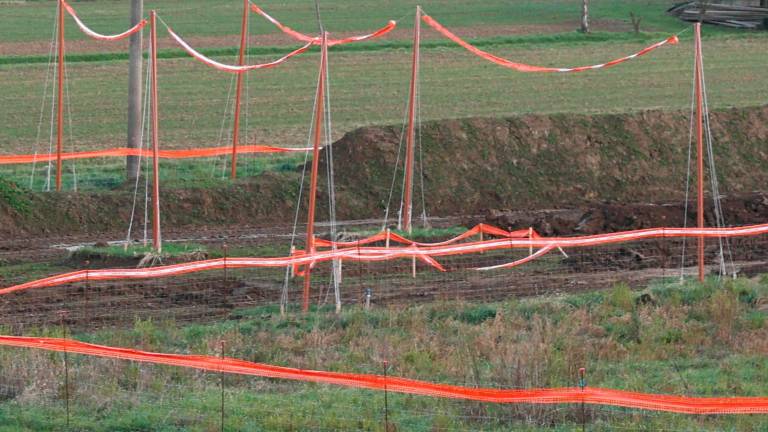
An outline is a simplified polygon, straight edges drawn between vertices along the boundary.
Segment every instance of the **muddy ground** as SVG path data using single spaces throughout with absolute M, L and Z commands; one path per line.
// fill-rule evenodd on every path
M 446 217 L 432 220 L 432 226 L 472 226 L 480 221 L 505 228 L 533 228 L 543 235 L 583 235 L 662 226 L 695 226 L 695 203 L 690 199 L 687 216 L 684 204 L 689 120 L 685 113 L 652 111 L 632 114 L 602 115 L 530 115 L 501 119 L 479 118 L 424 123 L 421 131 L 425 192 L 428 214 Z M 640 284 L 679 270 L 680 245 L 667 240 L 574 253 L 567 258 L 553 255 L 545 268 L 532 267 L 517 274 L 486 278 L 468 270 L 474 266 L 500 264 L 520 257 L 514 253 L 473 257 L 444 264 L 459 271 L 443 277 L 426 272 L 423 281 L 409 281 L 410 266 L 350 267 L 345 302 L 357 302 L 367 286 L 379 285 L 378 300 L 388 302 L 443 298 L 486 298 L 599 288 L 623 280 Z M 55 263 L 60 267 L 78 269 L 89 259 L 91 268 L 114 266 L 130 267 L 136 264 L 71 255 L 60 244 L 87 244 L 125 238 L 133 189 L 129 187 L 95 193 L 32 193 L 0 178 L 0 262 L 4 264 Z M 240 181 L 223 188 L 162 190 L 162 210 L 165 239 L 205 243 L 288 247 L 302 166 L 292 171 L 274 172 Z M 711 118 L 726 226 L 768 222 L 768 106 L 715 112 Z M 281 274 L 264 278 L 257 272 L 231 283 L 225 304 L 214 293 L 222 278 L 167 281 L 130 287 L 105 285 L 98 300 L 85 301 L 83 308 L 97 307 L 102 300 L 105 310 L 138 311 L 161 314 L 173 308 L 181 317 L 220 316 L 247 305 L 276 302 L 281 288 Z M 334 144 L 338 220 L 372 219 L 351 226 L 377 228 L 385 209 L 400 140 L 400 125 L 364 128 L 349 133 Z M 738 271 L 749 276 L 768 271 L 768 243 L 763 239 L 735 242 Z M 2 309 L 14 316 L 30 316 L 38 297 L 5 299 Z M 39 293 L 52 301 L 37 311 L 48 321 L 53 307 L 73 307 L 64 295 Z M 318 220 L 324 220 L 328 210 L 326 180 L 320 179 Z M 706 256 L 711 264 L 718 258 L 718 244 L 711 243 Z M 24 273 L 5 276 L 2 285 L 25 280 Z M 420 174 L 417 178 L 415 214 L 420 214 Z M 704 214 L 709 227 L 717 224 L 710 209 Z M 194 309 L 201 301 L 217 312 Z M 708 192 L 706 209 L 714 207 Z M 130 291 L 134 296 L 113 295 Z M 401 196 L 397 185 L 392 196 Z M 136 215 L 145 213 L 139 204 Z

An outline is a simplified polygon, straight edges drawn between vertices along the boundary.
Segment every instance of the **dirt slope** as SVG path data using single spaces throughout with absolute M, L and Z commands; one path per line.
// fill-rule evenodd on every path
M 599 115 L 531 115 L 502 119 L 478 118 L 425 123 L 421 131 L 424 159 L 424 178 L 429 214 L 471 214 L 489 208 L 563 208 L 596 201 L 640 202 L 660 202 L 682 199 L 685 188 L 689 119 L 687 113 L 650 111 L 633 114 Z M 349 133 L 336 144 L 334 151 L 340 207 L 353 214 L 364 208 L 374 208 L 387 198 L 399 140 L 400 126 L 386 127 L 367 127 Z M 768 179 L 768 107 L 717 111 L 712 117 L 716 163 L 723 193 L 732 193 L 765 190 Z
M 429 215 L 460 215 L 479 214 L 491 209 L 573 208 L 596 202 L 662 202 L 682 200 L 685 182 L 689 124 L 688 113 L 651 111 L 631 114 L 599 115 L 531 115 L 508 118 L 476 118 L 424 123 L 422 130 L 424 181 Z M 24 236 L 125 232 L 132 195 L 128 190 L 95 193 L 33 194 L 5 183 L 0 184 L 0 239 Z M 290 223 L 293 219 L 299 172 L 270 173 L 220 189 L 163 191 L 163 226 L 179 228 L 206 225 Z M 338 216 L 342 219 L 381 217 L 389 193 L 401 125 L 365 127 L 348 133 L 334 145 Z M 768 183 L 768 106 L 717 112 L 711 117 L 721 191 L 728 194 L 765 190 Z M 318 198 L 320 219 L 325 218 L 327 197 Z M 325 195 L 325 180 L 320 180 L 321 195 Z M 399 200 L 400 190 L 396 186 L 393 200 Z M 421 198 L 417 180 L 416 198 Z

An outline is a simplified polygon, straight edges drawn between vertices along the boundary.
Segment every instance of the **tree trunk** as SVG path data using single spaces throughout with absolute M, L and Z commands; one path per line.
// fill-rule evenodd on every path
M 128 114 L 127 145 L 128 148 L 141 148 L 142 109 L 142 32 L 138 32 L 130 37 L 129 56 Z M 128 156 L 126 160 L 126 178 L 129 180 L 135 180 L 138 174 L 139 164 L 139 158 L 135 156 Z M 143 18 L 143 0 L 131 0 L 131 26 L 138 24 Z
M 589 0 L 583 0 L 582 6 L 581 27 L 581 32 L 585 33 L 589 33 L 589 11 L 588 13 L 589 5 Z

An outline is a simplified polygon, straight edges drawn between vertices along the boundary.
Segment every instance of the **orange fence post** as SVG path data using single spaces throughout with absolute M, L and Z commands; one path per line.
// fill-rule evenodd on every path
M 696 100 L 697 112 L 696 116 L 697 128 L 697 188 L 698 192 L 697 203 L 697 225 L 699 229 L 704 228 L 705 224 L 704 217 L 704 173 L 703 148 L 703 76 L 701 37 L 701 23 L 695 23 L 695 78 Z M 705 258 L 705 240 L 703 236 L 699 236 L 698 241 L 698 280 L 703 283 L 705 276 L 705 268 L 704 264 Z
M 320 155 L 319 151 L 321 143 L 324 113 L 323 109 L 325 102 L 325 79 L 327 60 L 327 34 L 324 32 L 322 36 L 320 69 L 316 100 L 315 115 L 312 168 L 310 184 L 306 244 L 306 253 L 311 256 L 314 252 L 314 224 L 315 214 L 317 181 Z M 308 263 L 305 270 L 303 292 L 303 301 L 302 310 L 306 313 L 309 309 L 311 281 L 311 263 Z
M 421 8 L 417 6 L 415 15 L 413 45 L 412 68 L 411 80 L 409 93 L 408 120 L 406 142 L 405 179 L 405 185 L 403 209 L 403 229 L 410 234 L 412 231 L 412 203 L 414 159 L 415 123 L 415 102 L 417 89 L 417 85 L 419 61 L 420 37 Z
M 241 105 L 241 98 L 243 79 L 245 73 L 238 73 L 237 78 L 235 101 L 234 119 L 231 162 L 231 178 L 236 180 L 237 174 L 237 153 L 239 141 L 239 132 Z M 249 0 L 244 0 L 244 7 L 242 20 L 240 45 L 238 66 L 244 65 L 244 58 L 247 41 L 248 22 L 249 12 Z
M 58 75 L 57 86 L 57 133 L 56 156 L 56 174 L 55 183 L 56 191 L 61 191 L 62 187 L 62 161 L 63 139 L 64 105 L 63 106 L 64 90 L 64 64 L 65 60 L 64 5 L 63 1 L 59 0 L 58 5 L 58 58 L 57 71 Z
M 159 188 L 159 131 L 158 108 L 157 71 L 157 35 L 156 12 L 152 9 L 150 22 L 151 26 L 150 46 L 151 48 L 151 105 L 152 127 L 153 167 L 153 247 L 156 252 L 160 254 L 162 247 L 160 225 L 160 205 L 159 201 L 160 197 Z

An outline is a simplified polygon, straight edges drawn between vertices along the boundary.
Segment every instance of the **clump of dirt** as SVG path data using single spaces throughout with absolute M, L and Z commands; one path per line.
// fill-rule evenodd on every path
M 428 213 L 439 215 L 480 214 L 484 209 L 501 208 L 529 209 L 574 208 L 596 202 L 613 202 L 624 203 L 682 201 L 685 193 L 689 136 L 689 114 L 681 112 L 648 111 L 630 114 L 584 115 L 529 115 L 506 118 L 475 118 L 424 123 L 420 132 L 423 148 L 423 179 Z M 348 214 L 357 214 L 385 207 L 400 142 L 401 126 L 367 127 L 350 132 L 334 145 L 334 154 L 338 185 L 338 212 Z M 722 193 L 730 194 L 764 190 L 768 177 L 768 106 L 714 112 L 711 119 L 717 168 Z M 417 174 L 414 193 L 419 197 L 421 181 Z M 397 181 L 393 197 L 399 199 L 401 182 Z M 421 211 L 419 198 L 416 203 L 416 215 Z
M 696 201 L 689 201 L 687 213 L 684 202 L 656 204 L 646 203 L 621 204 L 617 203 L 598 203 L 573 209 L 553 211 L 521 211 L 512 209 L 500 210 L 488 210 L 483 216 L 468 218 L 464 223 L 469 226 L 482 222 L 510 229 L 531 227 L 543 236 L 587 235 L 659 227 L 667 227 L 696 226 Z M 768 193 L 750 193 L 741 195 L 721 197 L 721 201 L 726 225 L 743 225 L 765 223 L 768 219 Z M 714 206 L 711 199 L 705 199 L 705 222 L 707 226 L 717 226 L 717 221 L 713 210 Z

